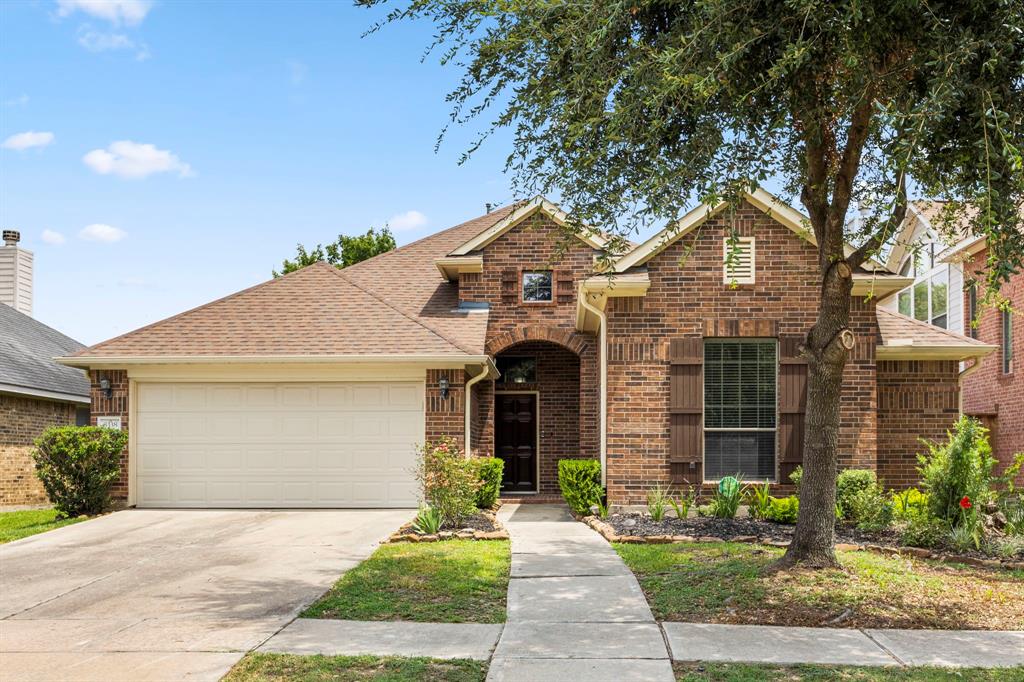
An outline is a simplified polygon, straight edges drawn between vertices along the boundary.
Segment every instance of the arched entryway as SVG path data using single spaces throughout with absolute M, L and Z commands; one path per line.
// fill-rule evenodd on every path
M 501 373 L 500 377 L 481 389 L 491 395 L 480 395 L 480 410 L 488 409 L 478 440 L 480 446 L 505 461 L 503 494 L 557 493 L 557 461 L 568 458 L 598 458 L 596 345 L 590 336 L 558 328 L 537 328 L 525 327 L 492 340 L 488 349 Z

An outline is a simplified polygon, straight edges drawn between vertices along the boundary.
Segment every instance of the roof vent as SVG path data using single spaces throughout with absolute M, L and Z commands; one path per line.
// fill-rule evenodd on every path
M 751 237 L 738 237 L 734 245 L 730 245 L 730 239 L 726 238 L 723 242 L 724 248 L 724 282 L 728 284 L 753 284 L 755 280 L 755 239 Z
M 20 232 L 15 230 L 3 230 L 2 236 L 5 246 L 16 246 L 20 239 Z

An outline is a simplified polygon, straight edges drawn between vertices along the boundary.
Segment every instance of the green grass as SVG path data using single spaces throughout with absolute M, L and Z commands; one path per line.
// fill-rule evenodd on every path
M 449 540 L 431 543 L 400 543 L 383 545 L 368 559 L 342 576 L 329 592 L 305 611 L 303 617 L 361 620 L 396 620 L 426 622 L 454 622 L 501 623 L 505 621 L 506 599 L 510 568 L 510 547 L 508 541 Z
M 951 682 L 957 681 L 986 682 L 1016 682 L 1024 678 L 1024 668 L 989 669 L 969 668 L 955 670 L 936 668 L 888 668 L 802 665 L 793 666 L 739 664 L 685 664 L 675 664 L 676 679 L 680 682 Z
M 308 656 L 283 654 L 249 653 L 223 678 L 223 682 L 357 682 L 368 680 L 379 682 L 483 682 L 486 674 L 486 663 L 478 661 L 364 656 Z
M 964 629 L 1021 629 L 1024 625 L 1024 572 L 947 565 L 904 557 L 891 557 L 868 552 L 839 552 L 842 570 L 793 570 L 775 573 L 765 569 L 783 553 L 781 549 L 738 543 L 644 545 L 618 544 L 614 547 L 637 576 L 657 619 L 673 621 L 814 626 Z M 827 622 L 846 614 L 837 624 Z
M 50 509 L 43 510 L 28 510 L 5 512 L 0 513 L 0 545 L 9 542 L 64 526 L 74 524 L 84 520 L 84 517 L 65 519 L 56 519 L 56 510 Z

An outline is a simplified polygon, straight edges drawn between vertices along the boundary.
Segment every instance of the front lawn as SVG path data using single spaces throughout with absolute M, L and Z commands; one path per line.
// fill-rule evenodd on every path
M 360 682 L 368 679 L 377 682 L 483 682 L 486 674 L 486 663 L 472 660 L 441 660 L 425 658 L 408 658 L 365 656 L 332 656 L 314 655 L 310 656 L 261 653 L 249 653 L 223 678 L 223 682 Z
M 510 569 L 510 543 L 505 541 L 448 540 L 434 543 L 399 543 L 383 545 L 369 558 L 342 576 L 329 592 L 305 611 L 303 617 L 355 620 L 475 623 L 505 623 L 506 599 Z
M 969 668 L 962 669 L 922 668 L 894 668 L 802 665 L 794 666 L 708 663 L 704 664 L 675 664 L 676 679 L 680 682 L 955 682 L 969 681 L 974 682 L 1016 682 L 1024 678 L 1024 668 L 989 669 Z
M 890 557 L 868 552 L 838 552 L 843 570 L 769 572 L 764 569 L 782 554 L 782 549 L 741 543 L 686 544 L 614 544 L 616 550 L 638 578 L 657 619 L 671 621 L 806 626 L 1012 630 L 1024 628 L 1024 571 L 981 569 L 901 557 Z
M 25 510 L 0 513 L 0 545 L 9 542 L 64 526 L 73 524 L 85 520 L 85 517 L 65 519 L 56 519 L 56 510 L 50 509 L 42 510 Z

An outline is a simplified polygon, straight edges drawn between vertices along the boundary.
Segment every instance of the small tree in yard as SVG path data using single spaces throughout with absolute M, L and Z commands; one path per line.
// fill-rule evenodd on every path
M 101 513 L 109 507 L 111 486 L 120 474 L 120 458 L 127 441 L 127 433 L 118 430 L 105 428 L 64 426 L 47 429 L 35 442 L 34 458 L 37 474 L 59 516 L 67 518 Z
M 804 205 L 817 247 L 821 297 L 816 321 L 807 331 L 803 351 L 809 366 L 806 435 L 798 525 L 782 565 L 834 566 L 834 516 L 842 372 L 857 338 L 849 327 L 852 273 L 888 246 L 907 211 L 908 187 L 923 195 L 951 200 L 940 226 L 948 233 L 960 219 L 989 240 L 989 290 L 1021 266 L 1024 244 L 1018 207 L 1024 199 L 1024 166 L 1020 152 L 1024 99 L 1024 6 L 1020 0 L 894 0 L 750 2 L 746 0 L 579 2 L 413 0 L 399 3 L 384 21 L 423 17 L 433 24 L 443 63 L 461 66 L 464 76 L 449 98 L 456 124 L 495 110 L 481 140 L 496 129 L 511 128 L 515 140 L 507 163 L 517 194 L 558 192 L 571 213 L 570 230 L 594 223 L 613 235 L 612 250 L 625 248 L 624 237 L 644 222 L 677 219 L 692 200 L 741 202 L 741 191 L 771 179 Z M 362 0 L 367 5 L 385 4 L 384 0 Z
M 440 513 L 443 527 L 458 527 L 464 519 L 476 512 L 476 496 L 481 484 L 476 463 L 464 456 L 453 439 L 447 437 L 435 442 L 429 442 L 420 448 L 419 458 L 415 472 L 426 502 Z
M 386 226 L 379 231 L 371 227 L 365 234 L 351 236 L 339 235 L 336 241 L 326 245 L 318 244 L 309 251 L 301 244 L 297 244 L 295 260 L 284 259 L 281 272 L 273 270 L 272 274 L 275 278 L 303 268 L 321 261 L 324 261 L 341 269 L 396 248 L 396 242 L 389 228 Z

